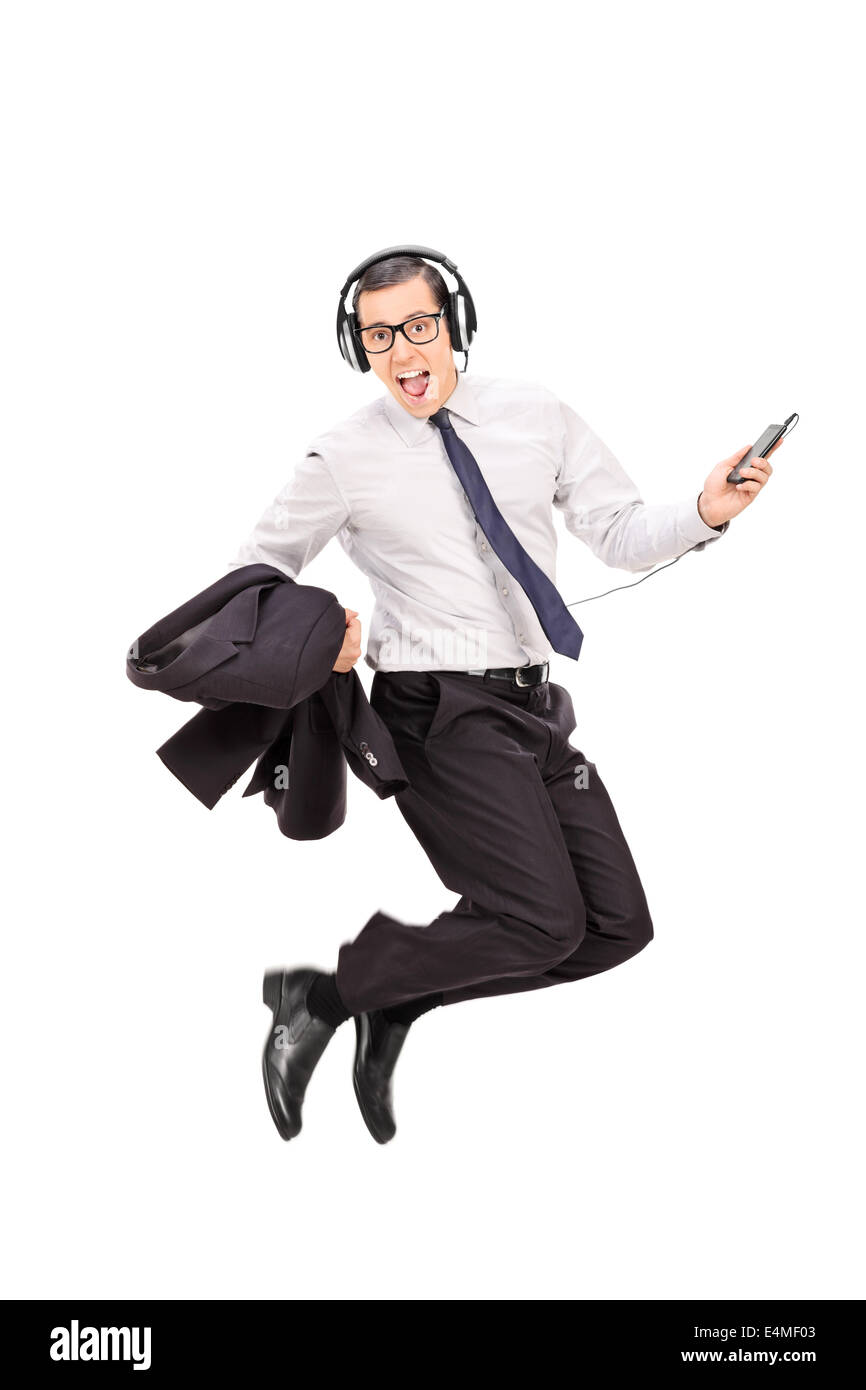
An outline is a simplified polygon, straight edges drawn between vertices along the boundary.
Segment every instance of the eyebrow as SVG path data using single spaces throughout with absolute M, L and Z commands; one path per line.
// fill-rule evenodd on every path
M 413 311 L 407 316 L 407 320 L 416 316 L 428 314 L 435 312 L 425 308 Z M 376 323 L 365 325 L 363 326 L 366 328 L 385 326 L 391 327 L 393 325 L 385 324 L 382 320 Z

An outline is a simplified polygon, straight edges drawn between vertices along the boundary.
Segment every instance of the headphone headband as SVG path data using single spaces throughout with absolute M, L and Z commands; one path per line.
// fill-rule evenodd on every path
M 390 247 L 369 256 L 353 269 L 341 289 L 336 326 L 339 349 L 343 358 L 354 370 L 365 372 L 370 370 L 370 363 L 355 333 L 359 325 L 354 311 L 346 311 L 344 302 L 347 291 L 363 274 L 372 265 L 399 255 L 416 256 L 439 263 L 457 279 L 458 290 L 449 292 L 445 308 L 453 350 L 467 352 L 477 327 L 477 319 L 471 294 L 455 263 L 446 255 L 432 248 L 413 244 Z

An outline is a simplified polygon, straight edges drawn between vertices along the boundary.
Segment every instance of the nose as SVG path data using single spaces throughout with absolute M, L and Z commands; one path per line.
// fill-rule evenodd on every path
M 413 351 L 413 346 L 406 338 L 402 332 L 398 329 L 395 333 L 395 337 L 392 351 L 394 356 L 402 360 L 410 356 Z
M 394 371 L 407 370 L 419 365 L 424 358 L 404 340 L 403 349 L 398 351 L 396 345 L 392 352 L 391 360 Z

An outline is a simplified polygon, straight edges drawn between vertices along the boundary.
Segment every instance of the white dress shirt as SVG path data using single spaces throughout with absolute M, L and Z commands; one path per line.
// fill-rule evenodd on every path
M 523 589 L 503 567 L 480 527 L 446 453 L 440 431 L 427 419 L 414 417 L 387 392 L 313 440 L 291 476 L 228 566 L 269 563 L 295 579 L 333 536 L 369 580 L 376 600 L 364 659 L 373 670 L 428 669 L 465 670 L 532 664 L 550 659 L 552 648 Z M 555 584 L 556 534 L 551 506 L 561 509 L 567 529 L 608 565 L 630 571 L 647 570 L 722 535 L 699 517 L 696 493 L 676 503 L 647 505 L 614 455 L 578 414 L 546 387 L 527 381 L 458 374 L 457 385 L 445 404 L 456 430 L 475 457 L 501 514 L 535 562 Z

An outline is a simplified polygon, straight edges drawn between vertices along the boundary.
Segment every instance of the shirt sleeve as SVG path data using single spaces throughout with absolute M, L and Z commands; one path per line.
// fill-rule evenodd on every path
M 263 514 L 228 566 L 230 570 L 248 564 L 261 563 L 273 565 L 294 580 L 350 518 L 349 508 L 324 459 L 310 450 L 297 464 L 290 479 Z
M 726 521 L 719 529 L 708 526 L 697 511 L 698 493 L 675 503 L 646 505 L 638 489 L 615 456 L 588 424 L 566 403 L 558 400 L 559 460 L 554 505 L 562 512 L 567 529 L 609 566 L 632 571 L 648 570 L 659 562 L 676 557 L 695 546 L 701 551 L 709 541 L 718 540 L 730 523 Z

